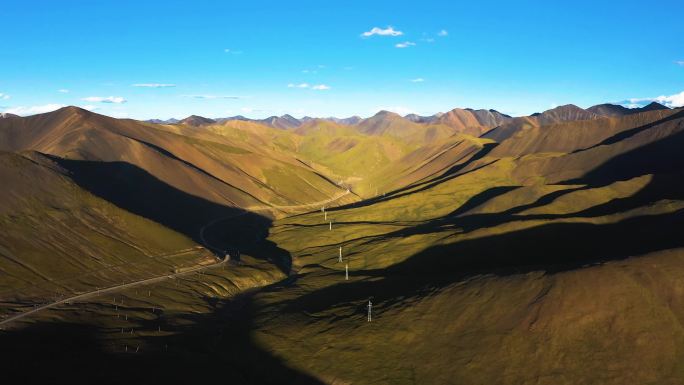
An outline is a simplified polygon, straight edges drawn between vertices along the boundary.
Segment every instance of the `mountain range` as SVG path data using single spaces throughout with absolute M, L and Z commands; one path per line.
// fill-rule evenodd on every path
M 109 117 L 75 107 L 27 117 L 0 116 L 0 179 L 4 182 L 0 207 L 0 342 L 7 352 L 5 376 L 31 376 L 43 383 L 160 383 L 211 381 L 258 384 L 401 383 L 612 383 L 616 384 L 681 383 L 684 312 L 684 236 L 684 110 L 654 103 L 636 110 L 606 103 L 585 109 L 569 104 L 524 117 L 511 117 L 493 110 L 458 109 L 428 117 L 382 111 L 365 119 L 271 117 L 267 119 L 189 117 L 176 122 L 147 122 Z M 78 379 L 67 369 L 79 366 Z
M 409 122 L 420 124 L 448 126 L 456 132 L 479 136 L 494 128 L 504 126 L 496 132 L 489 135 L 501 140 L 511 132 L 529 126 L 541 126 L 563 121 L 596 119 L 602 117 L 616 117 L 648 111 L 669 109 L 655 101 L 643 107 L 629 108 L 615 104 L 602 104 L 583 109 L 572 104 L 561 106 L 539 113 L 515 118 L 492 109 L 488 110 L 482 109 L 478 110 L 457 108 L 445 113 L 439 113 L 429 116 L 410 114 L 403 116 L 387 111 L 381 111 L 371 117 L 364 119 L 358 116 L 354 116 L 342 119 L 333 117 L 323 118 L 314 118 L 306 116 L 300 119 L 287 114 L 280 116 L 273 116 L 263 119 L 251 119 L 240 115 L 231 117 L 212 119 L 194 115 L 181 120 L 174 119 L 162 120 L 158 119 L 146 120 L 150 123 L 163 124 L 182 124 L 196 127 L 231 121 L 246 121 L 263 124 L 274 128 L 287 129 L 294 129 L 312 121 L 320 120 L 333 122 L 337 124 L 364 127 L 372 126 L 380 120 L 386 120 L 385 125 L 400 125 Z

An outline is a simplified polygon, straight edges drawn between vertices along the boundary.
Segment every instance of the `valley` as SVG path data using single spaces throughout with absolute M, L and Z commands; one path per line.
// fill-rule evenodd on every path
M 512 384 L 603 383 L 679 383 L 684 375 L 681 353 L 683 312 L 682 269 L 684 206 L 683 110 L 653 104 L 640 110 L 604 105 L 583 109 L 570 104 L 527 117 L 511 117 L 492 110 L 458 109 L 431 117 L 380 112 L 366 119 L 298 119 L 288 116 L 265 119 L 192 117 L 175 122 L 116 119 L 73 107 L 27 117 L 0 117 L 0 173 L 5 189 L 0 208 L 0 341 L 15 354 L 7 361 L 11 375 L 31 374 L 40 382 L 119 383 L 133 377 L 147 383 L 224 379 L 236 383 L 497 383 Z M 62 370 L 77 361 L 87 367 L 77 377 Z M 373 322 L 366 322 L 367 301 L 373 301 Z

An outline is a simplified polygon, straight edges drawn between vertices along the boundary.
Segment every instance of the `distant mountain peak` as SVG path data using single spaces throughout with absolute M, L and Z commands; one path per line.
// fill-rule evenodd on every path
M 640 108 L 641 110 L 646 111 L 661 110 L 665 110 L 670 109 L 670 108 L 661 104 L 657 102 L 654 101 L 645 106 Z
M 393 117 L 402 118 L 400 115 L 394 112 L 386 110 L 381 110 L 377 112 L 373 117 L 383 118 L 388 117 Z
M 195 126 L 195 127 L 199 126 L 212 124 L 217 122 L 215 120 L 196 115 L 191 115 L 186 118 L 179 121 L 180 122 L 177 123 L 191 126 Z

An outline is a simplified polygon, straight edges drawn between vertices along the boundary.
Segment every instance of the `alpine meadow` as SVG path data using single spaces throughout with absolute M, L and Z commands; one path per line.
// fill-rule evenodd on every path
M 426 0 L 422 2 L 208 1 L 9 1 L 0 8 L 6 38 L 0 53 L 0 374 L 2 384 L 554 384 L 684 384 L 684 45 L 683 2 L 665 1 L 655 6 L 636 1 L 490 2 Z

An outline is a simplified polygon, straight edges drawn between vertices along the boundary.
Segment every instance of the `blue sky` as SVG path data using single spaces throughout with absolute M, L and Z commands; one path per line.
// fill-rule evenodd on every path
M 430 114 L 458 107 L 491 108 L 514 115 L 524 115 L 572 102 L 582 107 L 604 102 L 644 103 L 655 98 L 669 105 L 684 105 L 684 2 L 590 1 L 557 2 L 545 1 L 422 1 L 413 3 L 394 1 L 139 1 L 55 1 L 5 0 L 0 10 L 4 36 L 0 52 L 0 110 L 28 115 L 64 105 L 79 105 L 107 115 L 142 119 L 180 117 L 192 114 L 214 117 L 237 115 L 260 117 L 289 113 L 295 116 L 368 116 L 380 109 Z

